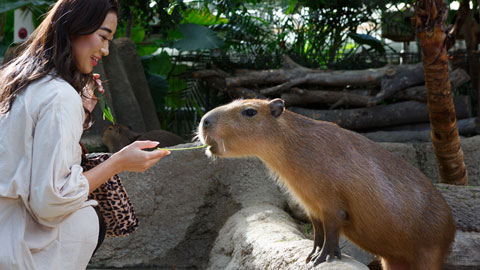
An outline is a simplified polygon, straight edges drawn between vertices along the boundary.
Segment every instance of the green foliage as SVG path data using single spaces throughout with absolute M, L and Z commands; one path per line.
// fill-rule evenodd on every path
M 365 22 L 381 23 L 372 18 L 372 14 L 383 14 L 387 5 L 414 1 L 348 0 L 331 1 L 323 0 L 314 1 L 308 0 L 202 0 L 185 2 L 180 0 L 119 0 L 120 13 L 116 37 L 129 37 L 134 41 L 145 68 L 146 75 L 163 128 L 182 134 L 195 123 L 201 115 L 209 98 L 200 90 L 198 85 L 186 80 L 184 74 L 197 64 L 178 62 L 174 59 L 186 51 L 192 54 L 197 51 L 213 55 L 212 62 L 228 71 L 233 69 L 246 67 L 255 69 L 276 68 L 281 67 L 283 55 L 288 55 L 300 64 L 308 67 L 341 68 L 335 63 L 352 63 L 351 58 L 360 48 L 367 53 L 381 54 L 385 52 L 384 44 L 371 33 L 357 33 L 358 26 Z M 2 5 L 0 12 L 20 6 L 35 7 L 42 7 L 55 1 L 28 0 L 24 1 L 2 0 L 8 5 Z M 164 52 L 156 54 L 163 47 L 175 48 L 179 51 L 168 54 Z M 0 54 L 10 42 L 7 37 L 0 45 Z M 10 31 L 7 22 L 4 32 Z M 186 127 L 179 127 L 190 120 Z M 230 60 L 237 57 L 236 61 Z
M 222 46 L 224 42 L 220 39 L 218 37 L 216 33 L 210 29 L 202 25 L 192 24 L 183 24 L 179 26 L 179 30 L 182 35 L 182 39 L 178 40 L 173 43 L 173 47 L 181 51 L 212 49 L 218 48 Z
M 370 48 L 377 51 L 381 53 L 385 53 L 385 49 L 381 41 L 372 36 L 364 34 L 360 34 L 352 33 L 348 36 L 350 37 L 357 43 L 361 45 L 366 45 L 370 46 Z
M 47 0 L 43 1 L 39 0 L 26 0 L 22 1 L 10 0 L 0 0 L 2 3 L 0 6 L 0 27 L 2 24 L 2 20 L 5 19 L 5 24 L 2 29 L 0 29 L 0 48 L 0 56 L 4 55 L 9 46 L 11 46 L 13 42 L 14 20 L 14 10 L 18 8 L 24 8 L 30 10 L 32 13 L 32 15 L 34 26 L 38 26 L 41 21 L 42 16 L 48 9 L 50 5 L 55 2 L 52 0 Z
M 181 24 L 187 24 L 208 25 L 212 25 L 228 23 L 228 19 L 219 17 L 214 15 L 207 10 L 188 9 L 184 11 L 183 12 L 183 18 L 181 22 Z
M 313 232 L 313 227 L 311 223 L 305 223 L 304 225 L 305 233 L 304 231 L 305 235 L 311 235 Z
M 97 89 L 95 89 L 95 95 L 98 101 L 98 105 L 101 109 L 103 113 L 103 120 L 107 119 L 113 124 L 115 124 L 114 118 L 110 108 L 104 98 L 103 94 Z
M 2 16 L 4 16 L 5 24 L 3 31 L 3 38 L 0 42 L 0 56 L 1 56 L 5 55 L 6 51 L 13 41 L 14 23 L 14 12 L 15 11 L 11 10 L 3 14 L 0 14 L 0 21 L 2 20 Z
M 53 3 L 55 1 L 47 0 L 25 0 L 21 1 L 15 0 L 2 0 L 2 3 L 0 7 L 0 14 L 5 12 L 14 10 L 19 8 L 26 7 L 33 8 L 38 7 L 47 6 Z
M 189 66 L 177 63 L 165 52 L 155 55 L 151 55 L 142 57 L 142 62 L 144 66 L 149 86 L 160 121 L 162 129 L 169 130 L 184 137 L 191 137 L 192 133 L 203 113 L 204 101 L 204 97 L 198 88 L 181 77 L 189 70 Z

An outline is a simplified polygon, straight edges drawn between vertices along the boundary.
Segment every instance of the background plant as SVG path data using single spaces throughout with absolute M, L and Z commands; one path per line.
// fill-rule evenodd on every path
M 129 37 L 134 41 L 142 61 L 157 111 L 163 128 L 185 136 L 189 135 L 204 112 L 227 98 L 220 93 L 213 93 L 202 84 L 192 79 L 189 74 L 192 70 L 205 68 L 214 65 L 228 72 L 241 68 L 256 69 L 277 68 L 282 65 L 282 55 L 287 55 L 303 66 L 340 69 L 369 67 L 365 61 L 356 61 L 355 57 L 361 52 L 379 60 L 379 55 L 385 54 L 385 46 L 378 34 L 382 16 L 388 8 L 402 3 L 409 5 L 412 1 L 353 0 L 328 1 L 324 0 L 313 1 L 307 0 L 208 0 L 184 2 L 179 0 L 119 0 L 120 10 L 117 37 Z M 53 1 L 19 1 L 5 0 L 0 9 L 0 24 L 3 20 L 4 27 L 0 27 L 4 37 L 0 45 L 0 54 L 10 45 L 13 28 L 13 9 L 21 7 L 31 9 L 36 12 L 34 17 L 40 19 L 42 14 Z M 366 23 L 371 24 L 369 28 L 359 31 L 359 26 Z M 377 61 L 378 65 L 386 62 Z

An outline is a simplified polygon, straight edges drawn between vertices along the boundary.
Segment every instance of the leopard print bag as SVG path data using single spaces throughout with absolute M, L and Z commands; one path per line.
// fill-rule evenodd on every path
M 89 195 L 89 199 L 97 201 L 99 210 L 103 217 L 106 227 L 106 237 L 120 237 L 128 235 L 134 232 L 138 227 L 139 221 L 134 211 L 133 206 L 121 181 L 118 175 L 114 175 L 98 188 Z M 109 158 L 109 154 L 94 154 L 92 155 L 83 155 L 82 164 L 84 171 L 91 169 Z

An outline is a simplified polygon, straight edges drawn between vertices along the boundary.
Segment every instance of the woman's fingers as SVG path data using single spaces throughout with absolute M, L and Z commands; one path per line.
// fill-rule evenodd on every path
M 142 172 L 152 166 L 162 158 L 170 153 L 169 151 L 161 150 L 145 151 L 144 149 L 154 148 L 158 146 L 158 142 L 152 141 L 136 141 L 131 144 L 127 146 L 118 153 L 123 157 L 122 160 L 122 167 L 127 171 L 131 171 Z
M 103 94 L 104 93 L 104 89 L 102 85 L 102 83 L 100 79 L 100 75 L 96 73 L 94 73 L 93 76 L 95 82 L 96 82 L 99 92 Z
M 135 141 L 133 144 L 140 149 L 145 149 L 152 148 L 158 146 L 159 142 L 155 141 L 152 141 L 147 140 L 143 141 Z

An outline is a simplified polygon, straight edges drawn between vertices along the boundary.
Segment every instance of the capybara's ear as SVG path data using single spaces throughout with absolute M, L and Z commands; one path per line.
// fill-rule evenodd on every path
M 278 98 L 275 99 L 269 102 L 269 105 L 272 116 L 277 117 L 278 117 L 283 113 L 284 109 L 284 102 L 282 99 Z

